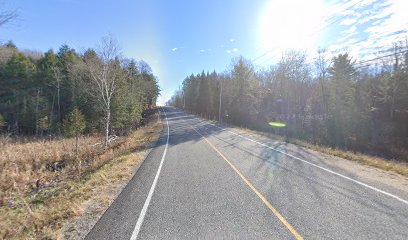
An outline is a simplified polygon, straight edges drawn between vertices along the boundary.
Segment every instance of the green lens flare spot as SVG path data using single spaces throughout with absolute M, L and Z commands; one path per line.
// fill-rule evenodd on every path
M 285 123 L 275 122 L 269 122 L 269 125 L 273 127 L 284 127 L 287 125 Z

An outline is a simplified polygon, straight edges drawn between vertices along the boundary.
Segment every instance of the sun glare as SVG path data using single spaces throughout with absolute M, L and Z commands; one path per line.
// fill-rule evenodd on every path
M 282 50 L 295 48 L 298 49 L 305 49 L 315 45 L 318 37 L 318 32 L 323 23 L 324 9 L 324 5 L 322 0 L 312 0 L 308 1 L 300 0 L 272 0 L 266 4 L 260 16 L 259 23 L 259 44 L 262 49 L 266 51 L 275 50 Z

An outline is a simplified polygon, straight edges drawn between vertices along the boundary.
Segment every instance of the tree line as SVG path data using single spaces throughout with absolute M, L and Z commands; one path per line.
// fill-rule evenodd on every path
M 185 78 L 182 84 L 182 88 L 173 95 L 167 104 L 210 118 L 237 125 L 299 139 L 322 145 L 343 149 L 379 155 L 384 157 L 408 161 L 408 50 L 401 44 L 395 44 L 392 54 L 378 57 L 372 60 L 356 62 L 347 52 L 328 59 L 326 50 L 319 50 L 316 58 L 310 62 L 303 51 L 289 51 L 284 54 L 279 62 L 266 70 L 257 70 L 251 62 L 241 57 L 233 61 L 230 69 L 222 73 L 201 71 L 198 75 L 193 74 Z M 277 127 L 271 126 L 271 122 L 283 123 Z
M 59 136 L 67 130 L 68 135 L 73 126 L 80 126 L 79 130 L 84 130 L 90 133 L 103 131 L 107 145 L 111 134 L 126 134 L 131 130 L 139 126 L 144 111 L 154 107 L 160 91 L 157 80 L 150 67 L 146 62 L 122 57 L 117 43 L 110 35 L 103 38 L 96 49 L 91 48 L 81 53 L 66 45 L 62 45 L 56 54 L 52 49 L 44 53 L 18 49 L 11 41 L 0 47 L 0 130 L 9 135 Z M 72 119 L 78 119 L 87 123 L 70 123 Z

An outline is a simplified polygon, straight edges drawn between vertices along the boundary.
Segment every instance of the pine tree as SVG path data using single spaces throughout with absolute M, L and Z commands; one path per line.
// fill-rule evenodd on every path
M 333 58 L 333 64 L 329 71 L 331 75 L 332 105 L 332 113 L 334 126 L 332 128 L 332 132 L 336 146 L 344 147 L 347 148 L 348 144 L 346 144 L 354 131 L 353 127 L 356 120 L 355 91 L 356 73 L 357 73 L 353 65 L 353 62 L 348 54 L 341 54 Z
M 65 118 L 63 121 L 63 127 L 64 133 L 66 137 L 75 137 L 75 153 L 76 159 L 78 156 L 78 139 L 80 135 L 85 129 L 86 123 L 84 115 L 81 112 L 76 106 Z

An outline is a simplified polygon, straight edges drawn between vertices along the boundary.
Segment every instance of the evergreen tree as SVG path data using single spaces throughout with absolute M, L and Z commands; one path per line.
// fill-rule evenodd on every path
M 336 57 L 334 57 L 332 66 L 329 70 L 331 77 L 331 89 L 332 91 L 331 95 L 333 123 L 332 132 L 332 136 L 335 141 L 335 145 L 338 146 L 347 148 L 347 144 L 348 138 L 352 136 L 355 129 L 353 128 L 356 118 L 355 97 L 356 71 L 353 66 L 353 62 L 348 54 L 341 54 Z
M 63 127 L 64 133 L 66 137 L 75 137 L 75 152 L 77 158 L 78 156 L 78 139 L 85 129 L 86 123 L 84 115 L 81 112 L 76 106 L 70 113 L 68 113 L 64 119 L 63 123 Z
M 211 105 L 210 85 L 209 81 L 209 77 L 205 75 L 204 70 L 203 70 L 201 74 L 198 78 L 199 80 L 198 97 L 197 101 L 198 101 L 197 107 L 199 112 L 204 115 L 208 116 Z

